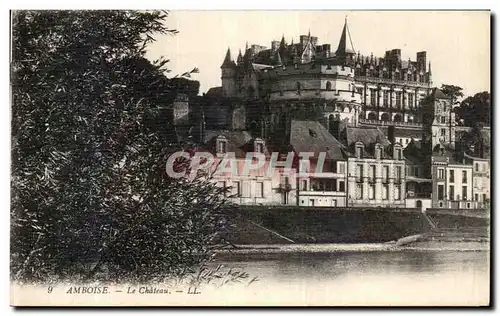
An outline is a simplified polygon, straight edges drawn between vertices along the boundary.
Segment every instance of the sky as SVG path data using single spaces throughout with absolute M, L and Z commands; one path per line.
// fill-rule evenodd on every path
M 403 60 L 416 60 L 416 52 L 427 51 L 427 60 L 431 61 L 434 87 L 443 84 L 457 85 L 463 88 L 466 95 L 472 95 L 478 92 L 490 90 L 490 13 L 486 11 L 301 11 L 172 11 L 166 21 L 167 26 L 180 32 L 175 35 L 159 35 L 155 37 L 157 41 L 148 47 L 147 57 L 152 60 L 162 56 L 171 60 L 169 64 L 170 76 L 183 73 L 195 67 L 199 67 L 200 73 L 193 75 L 193 79 L 200 81 L 200 93 L 206 92 L 209 88 L 221 85 L 220 68 L 228 46 L 231 50 L 232 56 L 235 60 L 239 49 L 244 50 L 246 42 L 270 47 L 272 40 L 280 40 L 283 34 L 288 43 L 299 40 L 299 36 L 308 34 L 309 30 L 312 36 L 317 36 L 319 44 L 329 43 L 336 50 L 346 16 L 354 49 L 364 55 L 383 57 L 386 50 L 401 48 Z

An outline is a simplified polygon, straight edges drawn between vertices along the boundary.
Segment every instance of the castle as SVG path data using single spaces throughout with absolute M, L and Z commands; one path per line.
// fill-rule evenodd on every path
M 308 176 L 292 181 L 283 175 L 266 179 L 259 175 L 251 179 L 220 179 L 221 185 L 235 187 L 239 203 L 339 206 L 393 206 L 431 208 L 480 208 L 489 200 L 489 146 L 479 145 L 475 149 L 463 148 L 460 141 L 470 129 L 456 126 L 453 107 L 455 101 L 432 86 L 432 70 L 425 51 L 418 52 L 415 60 L 402 60 L 400 49 L 387 50 L 384 57 L 367 56 L 354 51 L 346 18 L 336 50 L 329 44 L 319 44 L 317 36 L 301 35 L 297 43 L 287 43 L 283 35 L 280 41 L 272 41 L 270 48 L 259 45 L 250 45 L 233 60 L 229 47 L 221 66 L 221 87 L 212 88 L 202 97 L 193 98 L 177 110 L 182 113 L 189 112 L 191 137 L 222 155 L 229 147 L 252 151 L 262 148 L 261 152 L 298 152 L 302 150 L 327 153 L 327 171 L 320 175 L 311 172 Z M 318 161 L 313 158 L 306 162 L 312 171 Z M 423 115 L 426 106 L 431 108 L 431 115 Z

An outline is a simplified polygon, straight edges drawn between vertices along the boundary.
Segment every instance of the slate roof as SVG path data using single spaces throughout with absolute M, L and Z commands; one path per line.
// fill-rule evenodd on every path
M 346 127 L 347 135 L 347 145 L 350 146 L 354 144 L 359 141 L 363 143 L 367 147 L 374 144 L 379 143 L 384 147 L 389 146 L 390 142 L 389 141 L 382 131 L 377 128 L 367 127 Z
M 247 150 L 251 147 L 253 149 L 252 136 L 246 131 L 240 131 L 218 130 L 206 130 L 204 135 L 203 142 L 207 148 L 212 152 L 215 152 L 216 140 L 218 136 L 225 136 L 227 140 L 227 152 L 234 152 L 237 159 L 246 157 L 246 152 L 254 150 Z
M 435 100 L 436 99 L 450 99 L 450 97 L 446 96 L 442 91 L 442 90 L 438 88 L 434 88 L 432 94 Z
M 464 164 L 464 162 L 458 159 L 458 155 L 461 153 L 456 152 L 453 148 L 445 144 L 441 143 L 440 145 L 436 145 L 434 149 L 433 148 L 432 156 L 434 160 L 434 161 L 438 161 L 445 162 L 448 157 L 448 163 L 451 164 Z
M 421 139 L 422 137 L 422 131 L 420 130 L 416 130 L 400 128 L 395 128 L 394 131 L 394 137 L 407 138 L 417 138 Z
M 375 127 L 348 127 L 345 129 L 346 137 L 346 141 L 348 148 L 349 152 L 351 155 L 355 154 L 355 145 L 358 141 L 364 144 L 364 157 L 369 157 L 373 159 L 375 151 L 375 146 L 377 143 L 381 144 L 383 148 L 382 153 L 382 158 L 387 158 L 391 159 L 392 145 L 383 132 L 379 129 Z
M 317 154 L 325 151 L 327 159 L 338 160 L 344 160 L 347 156 L 342 144 L 330 134 L 326 128 L 317 121 L 311 121 L 291 120 L 290 142 L 295 152 L 313 152 Z

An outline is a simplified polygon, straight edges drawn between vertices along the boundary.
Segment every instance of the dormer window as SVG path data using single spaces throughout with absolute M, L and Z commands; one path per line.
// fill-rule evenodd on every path
M 332 85 L 330 81 L 329 80 L 326 84 L 326 90 L 329 91 L 332 89 Z
M 375 147 L 375 158 L 377 159 L 381 159 L 381 146 L 380 144 L 376 144 Z
M 224 137 L 226 136 L 219 136 L 216 141 L 216 150 L 218 154 L 225 154 L 227 151 L 227 139 Z
M 265 145 L 263 140 L 258 138 L 254 140 L 254 151 L 258 153 L 264 153 L 264 151 Z
M 403 158 L 402 152 L 402 148 L 398 145 L 395 145 L 394 148 L 394 159 L 398 160 L 402 160 Z
M 364 152 L 364 146 L 361 142 L 357 142 L 355 147 L 356 149 L 356 157 L 359 158 L 363 158 Z

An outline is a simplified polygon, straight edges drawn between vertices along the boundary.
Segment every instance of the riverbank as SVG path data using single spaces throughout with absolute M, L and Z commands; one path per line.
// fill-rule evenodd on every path
M 461 213 L 454 214 L 450 209 L 445 212 L 435 211 L 423 213 L 417 209 L 363 208 L 288 207 L 284 206 L 243 206 L 238 208 L 234 218 L 235 227 L 232 233 L 231 242 L 235 244 L 308 244 L 355 243 L 359 244 L 368 243 L 381 243 L 393 241 L 409 236 L 428 233 L 436 229 L 466 229 L 470 227 L 480 228 L 487 231 L 489 226 L 489 218 L 482 216 L 471 216 Z

